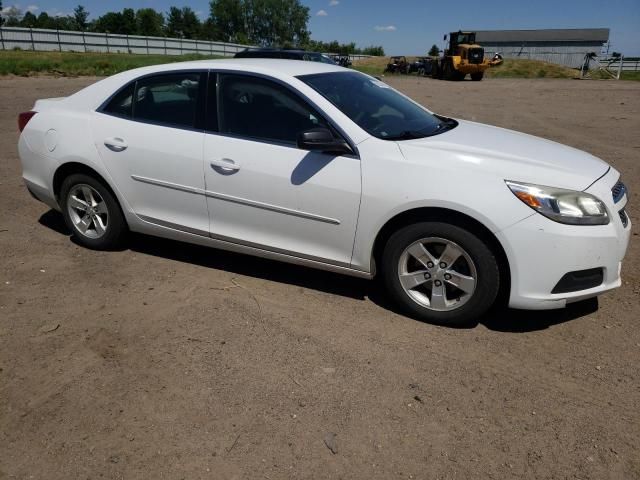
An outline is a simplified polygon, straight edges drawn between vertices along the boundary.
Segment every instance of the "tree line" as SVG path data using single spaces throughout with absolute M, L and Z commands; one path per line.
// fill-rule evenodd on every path
M 181 8 L 173 6 L 165 13 L 159 12 L 152 8 L 142 8 L 137 10 L 126 8 L 119 12 L 108 12 L 90 21 L 88 12 L 83 5 L 78 5 L 71 15 L 52 16 L 45 12 L 36 14 L 29 10 L 24 13 L 14 6 L 3 10 L 0 2 L 0 26 L 52 29 L 149 36 L 162 36 L 178 38 L 230 42 L 263 46 L 286 48 L 303 48 L 307 50 L 346 54 L 384 55 L 383 46 L 357 47 L 355 43 L 325 42 L 311 39 L 311 33 L 308 29 L 309 8 L 301 4 L 299 0 L 210 0 L 209 15 L 205 20 L 201 20 L 193 9 L 187 6 Z

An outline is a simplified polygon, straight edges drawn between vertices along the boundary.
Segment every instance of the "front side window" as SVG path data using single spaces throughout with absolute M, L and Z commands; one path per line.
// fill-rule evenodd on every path
M 314 128 L 322 127 L 329 128 L 324 120 L 304 101 L 285 87 L 271 81 L 256 77 L 240 75 L 220 75 L 219 94 L 219 132 L 259 140 L 296 144 L 298 133 Z
M 199 100 L 201 73 L 186 73 L 166 74 L 143 78 L 137 81 L 133 109 L 133 119 L 166 125 L 191 128 L 195 126 Z
M 405 140 L 425 137 L 441 133 L 458 125 L 454 120 L 439 117 L 430 113 L 381 81 L 357 72 L 337 72 L 300 76 L 298 78 L 309 85 L 332 103 L 359 126 L 373 136 L 386 140 Z

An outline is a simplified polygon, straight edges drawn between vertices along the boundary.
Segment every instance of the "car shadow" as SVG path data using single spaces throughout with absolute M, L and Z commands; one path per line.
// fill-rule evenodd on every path
M 276 261 L 142 234 L 132 233 L 122 250 L 129 250 L 139 253 L 246 276 L 292 285 L 358 300 L 369 300 L 383 309 L 406 316 L 389 298 L 380 281 L 360 279 L 344 275 Z M 586 300 L 569 305 L 563 309 L 540 311 L 515 310 L 507 307 L 504 297 L 488 312 L 476 321 L 464 328 L 475 328 L 480 325 L 497 332 L 524 333 L 542 330 L 586 316 L 598 310 L 598 298 Z M 69 236 L 70 232 L 61 214 L 54 210 L 49 210 L 40 217 L 39 223 L 62 235 Z
M 128 243 L 129 248 L 136 252 L 199 266 L 281 283 L 285 283 L 336 295 L 362 300 L 366 297 L 368 281 L 343 275 L 243 254 L 166 239 L 139 234 L 131 234 Z
M 505 298 L 499 298 L 494 306 L 486 313 L 479 318 L 465 326 L 447 328 L 462 329 L 472 329 L 482 325 L 492 331 L 508 333 L 524 333 L 544 330 L 557 325 L 579 319 L 597 311 L 598 307 L 598 299 L 594 298 L 570 304 L 566 308 L 550 310 L 524 310 L 508 308 Z M 395 305 L 384 291 L 380 281 L 370 281 L 370 287 L 366 296 L 374 303 L 382 308 L 393 312 L 399 315 L 409 316 Z
M 71 232 L 66 225 L 63 217 L 61 213 L 55 210 L 51 209 L 46 212 L 42 214 L 38 221 L 42 225 L 60 234 L 67 236 L 71 235 Z
M 596 312 L 600 306 L 597 297 L 569 304 L 565 308 L 550 310 L 522 310 L 507 308 L 503 306 L 492 309 L 479 320 L 480 324 L 493 331 L 513 333 L 524 333 L 542 330 L 581 318 Z
M 290 180 L 292 184 L 297 186 L 305 183 L 337 157 L 336 156 L 323 153 L 313 152 L 308 152 L 301 160 L 292 172 Z

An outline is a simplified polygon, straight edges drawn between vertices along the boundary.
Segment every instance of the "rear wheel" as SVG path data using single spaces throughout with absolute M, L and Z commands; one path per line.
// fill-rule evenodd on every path
M 431 75 L 433 79 L 438 79 L 441 77 L 440 73 L 440 69 L 438 63 L 437 63 L 433 62 L 435 63 L 432 65 Z
M 452 65 L 450 61 L 446 61 L 443 66 L 443 70 L 442 77 L 446 80 L 453 80 L 453 69 Z
M 484 72 L 478 72 L 476 73 L 472 73 L 471 76 L 472 81 L 481 81 L 483 78 Z
M 99 250 L 107 250 L 115 248 L 121 244 L 127 229 L 125 220 L 118 204 L 112 193 L 99 180 L 84 174 L 73 174 L 66 178 L 62 184 L 60 194 L 60 202 L 65 222 L 79 243 L 88 248 Z
M 424 222 L 402 228 L 390 237 L 384 249 L 382 261 L 382 272 L 386 289 L 402 309 L 412 316 L 431 323 L 458 326 L 467 324 L 487 311 L 497 296 L 499 285 L 499 272 L 497 260 L 489 247 L 475 234 L 458 226 L 439 222 Z

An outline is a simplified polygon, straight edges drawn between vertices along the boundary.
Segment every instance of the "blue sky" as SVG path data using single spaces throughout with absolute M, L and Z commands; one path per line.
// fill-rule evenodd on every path
M 611 31 L 610 40 L 612 50 L 619 51 L 628 56 L 640 56 L 640 0 L 538 0 L 534 1 L 512 0 L 462 0 L 437 2 L 428 0 L 301 0 L 311 11 L 310 28 L 313 38 L 323 40 L 355 41 L 359 46 L 383 45 L 387 54 L 404 54 L 408 55 L 424 53 L 432 44 L 442 45 L 442 35 L 446 32 L 459 29 L 504 29 L 609 27 Z M 3 0 L 5 8 L 17 3 L 22 11 L 29 9 L 37 13 L 44 11 L 55 14 L 71 12 L 75 5 L 82 3 L 91 14 L 92 18 L 110 10 L 120 10 L 126 7 L 138 8 L 151 7 L 161 11 L 167 11 L 170 5 L 190 6 L 204 18 L 208 15 L 208 0 L 183 1 L 175 0 L 24 0 L 17 1 Z

